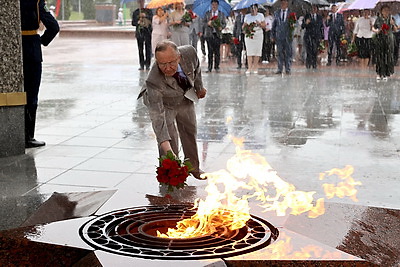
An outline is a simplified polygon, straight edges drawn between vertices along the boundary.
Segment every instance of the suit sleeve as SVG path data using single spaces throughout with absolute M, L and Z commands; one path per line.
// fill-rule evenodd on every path
M 40 19 L 46 28 L 46 29 L 42 36 L 41 37 L 41 44 L 45 46 L 47 46 L 55 37 L 59 31 L 59 27 L 58 23 L 51 13 L 45 9 L 45 5 L 44 0 L 39 1 L 39 11 Z
M 226 22 L 226 18 L 224 14 L 220 17 L 222 17 L 221 22 L 221 28 L 224 29 L 225 28 L 227 23 Z
M 149 113 L 150 118 L 152 123 L 152 127 L 156 136 L 156 139 L 159 145 L 160 144 L 165 141 L 170 141 L 171 139 L 169 134 L 167 125 L 165 117 L 165 109 L 161 92 L 160 93 L 159 87 L 163 85 L 163 83 L 155 84 L 146 80 L 146 90 L 144 93 L 143 98 L 144 104 L 148 107 Z
M 199 91 L 199 90 L 203 89 L 203 84 L 202 80 L 201 67 L 200 61 L 197 55 L 196 51 L 192 46 L 192 56 L 195 60 L 194 61 L 194 77 L 195 77 L 194 81 L 194 85 L 195 91 Z

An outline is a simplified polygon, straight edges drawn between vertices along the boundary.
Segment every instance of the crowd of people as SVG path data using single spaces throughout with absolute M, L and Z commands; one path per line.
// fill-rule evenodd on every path
M 162 40 L 169 39 L 179 46 L 190 44 L 196 49 L 200 40 L 202 54 L 208 58 L 207 72 L 219 72 L 221 60 L 236 58 L 237 69 L 246 68 L 246 74 L 257 73 L 260 64 L 267 64 L 276 58 L 277 64 L 276 74 L 290 74 L 292 62 L 297 61 L 308 69 L 316 69 L 321 63 L 341 65 L 343 61 L 356 60 L 362 68 L 376 66 L 377 80 L 387 80 L 394 72 L 394 66 L 397 65 L 400 36 L 398 25 L 400 24 L 400 13 L 391 12 L 389 6 L 383 5 L 375 14 L 370 10 L 360 10 L 358 15 L 345 16 L 339 12 L 337 5 L 332 5 L 329 10 L 312 5 L 309 13 L 301 14 L 296 14 L 289 9 L 288 0 L 280 0 L 280 8 L 272 13 L 270 7 L 263 7 L 255 4 L 247 8 L 231 12 L 228 16 L 219 10 L 219 0 L 212 0 L 209 11 L 203 17 L 199 17 L 181 3 L 172 4 L 169 9 L 158 8 L 153 16 L 151 10 L 144 8 L 136 10 L 132 17 L 132 25 L 136 26 L 136 35 L 139 51 L 140 70 L 149 69 L 151 60 L 154 55 L 156 44 Z
M 313 6 L 310 12 L 299 18 L 289 9 L 288 0 L 280 0 L 280 8 L 272 14 L 268 11 L 260 12 L 258 5 L 254 4 L 247 9 L 241 9 L 235 17 L 232 13 L 228 16 L 219 10 L 219 0 L 211 0 L 210 9 L 200 18 L 190 10 L 185 10 L 182 3 L 174 4 L 174 11 L 166 12 L 159 7 L 153 17 L 150 9 L 139 9 L 134 12 L 132 24 L 136 26 L 136 34 L 139 49 L 140 71 L 145 68 L 150 71 L 137 98 L 143 98 L 143 103 L 147 106 L 155 135 L 160 158 L 168 154 L 179 157 L 180 143 L 185 157 L 193 166 L 191 173 L 195 179 L 207 179 L 206 174 L 200 168 L 196 139 L 197 131 L 196 117 L 194 103 L 205 97 L 208 91 L 203 86 L 200 61 L 198 57 L 197 43 L 200 38 L 202 52 L 205 57 L 205 43 L 207 44 L 208 60 L 207 72 L 219 72 L 221 57 L 237 56 L 237 69 L 246 67 L 246 74 L 257 74 L 259 63 L 267 63 L 275 57 L 277 61 L 277 74 L 291 75 L 291 65 L 297 54 L 299 60 L 304 62 L 306 69 L 316 69 L 318 65 L 318 56 L 322 46 L 327 53 L 327 66 L 331 65 L 333 60 L 339 65 L 343 56 L 343 47 L 347 36 L 351 35 L 351 44 L 356 45 L 361 64 L 366 67 L 374 57 L 378 79 L 387 79 L 394 71 L 394 51 L 395 43 L 394 34 L 398 29 L 395 19 L 391 16 L 388 6 L 383 5 L 378 16 L 372 18 L 369 11 L 365 11 L 349 31 L 343 15 L 337 12 L 337 5 L 332 5 L 330 13 L 326 12 L 321 14 L 317 6 Z M 154 64 L 150 67 L 151 56 L 154 55 Z

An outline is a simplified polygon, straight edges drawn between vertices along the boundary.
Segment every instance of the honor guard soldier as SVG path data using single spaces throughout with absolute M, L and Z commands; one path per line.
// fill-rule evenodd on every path
M 34 138 L 36 115 L 38 104 L 38 96 L 41 79 L 42 69 L 42 56 L 41 45 L 47 46 L 55 37 L 59 31 L 59 24 L 49 11 L 45 4 L 45 0 L 20 0 L 21 25 L 23 60 L 24 90 L 27 96 L 27 103 L 25 107 L 25 148 L 44 146 L 45 142 L 35 140 Z M 41 36 L 38 33 L 40 21 L 46 28 L 44 32 Z

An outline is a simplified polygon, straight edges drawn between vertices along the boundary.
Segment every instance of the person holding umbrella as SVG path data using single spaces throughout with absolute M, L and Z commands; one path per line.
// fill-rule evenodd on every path
M 360 58 L 361 68 L 368 68 L 369 60 L 371 56 L 371 45 L 373 33 L 372 28 L 373 24 L 374 26 L 375 19 L 370 16 L 370 10 L 366 9 L 362 11 L 363 14 L 364 15 L 357 20 L 355 28 L 353 32 L 352 40 L 352 44 L 356 45 L 358 52 L 358 57 Z
M 211 0 L 211 10 L 207 11 L 203 20 L 203 32 L 207 43 L 208 57 L 208 72 L 212 72 L 213 62 L 214 60 L 214 67 L 217 72 L 219 72 L 220 56 L 221 34 L 222 29 L 226 27 L 226 19 L 224 14 L 218 10 L 219 4 L 219 0 Z

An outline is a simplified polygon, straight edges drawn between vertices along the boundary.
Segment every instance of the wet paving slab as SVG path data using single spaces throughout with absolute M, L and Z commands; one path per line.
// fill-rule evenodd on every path
M 397 73 L 387 82 L 376 82 L 373 69 L 363 70 L 352 64 L 331 67 L 321 66 L 315 71 L 309 71 L 299 64 L 295 64 L 291 75 L 274 75 L 276 63 L 263 64 L 258 74 L 245 75 L 244 70 L 236 70 L 234 62 L 230 60 L 221 64 L 221 73 L 203 73 L 203 80 L 209 95 L 196 106 L 198 125 L 198 146 L 202 168 L 209 173 L 226 168 L 226 163 L 236 152 L 231 136 L 244 138 L 243 148 L 262 155 L 284 180 L 301 190 L 315 192 L 315 198 L 325 198 L 326 214 L 314 219 L 291 215 L 280 217 L 271 212 L 263 213 L 255 200 L 251 201 L 251 213 L 272 223 L 279 231 L 279 237 L 266 248 L 226 259 L 190 261 L 190 265 L 239 266 L 270 263 L 292 264 L 286 260 L 296 260 L 296 264 L 329 262 L 337 266 L 398 265 L 399 207 L 398 186 L 400 138 L 400 106 L 399 77 Z M 92 260 L 94 266 L 122 266 L 132 263 L 151 266 L 157 264 L 188 265 L 186 261 L 164 261 L 143 259 L 105 252 L 87 245 L 79 236 L 78 229 L 91 218 L 117 210 L 150 205 L 159 206 L 167 204 L 192 203 L 196 197 L 204 197 L 207 183 L 189 178 L 187 190 L 173 201 L 165 199 L 165 189 L 159 187 L 155 177 L 157 154 L 155 139 L 145 107 L 136 98 L 147 73 L 138 71 L 136 40 L 64 38 L 60 36 L 44 52 L 43 78 L 40 97 L 36 138 L 48 142 L 44 148 L 26 150 L 26 155 L 0 159 L 2 249 L 1 260 L 9 261 L 23 251 L 30 260 L 38 253 L 32 246 L 46 246 L 58 251 L 71 253 L 74 263 Z M 319 174 L 334 168 L 343 168 L 348 165 L 354 166 L 353 178 L 362 183 L 357 186 L 357 202 L 348 197 L 327 199 Z M 50 213 L 60 202 L 59 194 L 67 196 L 75 194 L 75 203 L 88 213 L 65 216 L 48 222 L 42 214 Z M 88 195 L 103 196 L 98 204 L 86 209 L 84 198 Z M 24 235 L 33 229 L 37 229 L 34 238 Z M 17 239 L 20 250 L 15 250 L 10 247 Z M 42 254 L 44 260 L 52 257 L 48 254 Z M 200 54 L 205 71 L 207 64 Z

